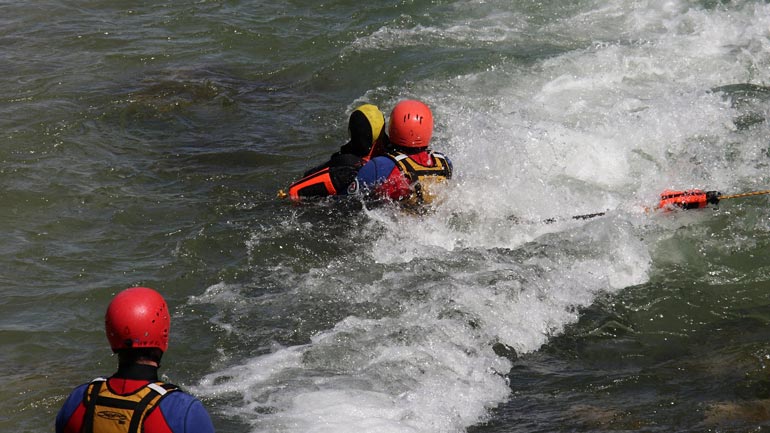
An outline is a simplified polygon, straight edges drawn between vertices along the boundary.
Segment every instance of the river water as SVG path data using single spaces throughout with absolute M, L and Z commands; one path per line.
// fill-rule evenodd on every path
M 34 2 L 0 1 L 0 231 L 0 344 L 0 431 L 51 432 L 56 412 L 73 386 L 116 368 L 103 334 L 103 313 L 111 297 L 126 286 L 147 285 L 164 293 L 173 312 L 172 341 L 161 372 L 204 402 L 220 432 L 451 432 L 764 431 L 770 423 L 770 261 L 770 212 L 767 195 L 725 200 L 716 208 L 666 213 L 645 211 L 664 189 L 700 188 L 730 194 L 770 189 L 770 87 L 770 4 L 762 1 L 671 0 L 542 2 L 517 0 L 321 2 L 39 0 Z M 387 206 L 365 210 L 355 203 L 327 202 L 297 206 L 277 198 L 275 193 L 345 143 L 347 115 L 360 103 L 374 103 L 387 112 L 403 98 L 418 98 L 432 106 L 436 125 L 432 146 L 452 158 L 456 175 L 431 213 L 417 216 Z M 584 220 L 569 217 L 596 212 L 607 214 Z

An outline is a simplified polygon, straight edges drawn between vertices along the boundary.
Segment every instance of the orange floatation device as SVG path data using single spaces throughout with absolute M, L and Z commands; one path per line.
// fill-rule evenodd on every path
M 710 204 L 718 205 L 722 195 L 717 191 L 705 191 L 698 189 L 691 189 L 682 191 L 670 190 L 664 190 L 661 194 L 657 209 L 670 210 L 674 208 L 689 209 L 694 209 L 703 208 Z
M 328 167 L 309 175 L 293 183 L 288 189 L 288 194 L 282 190 L 279 190 L 278 197 L 281 198 L 289 197 L 292 201 L 299 201 L 303 195 L 316 195 L 321 196 L 336 195 L 338 192 L 334 186 L 332 180 L 329 167 Z

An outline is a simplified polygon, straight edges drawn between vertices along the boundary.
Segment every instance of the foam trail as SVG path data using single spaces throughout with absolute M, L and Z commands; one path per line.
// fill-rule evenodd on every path
M 489 45 L 510 43 L 520 34 L 538 36 L 529 42 L 557 48 L 553 55 L 518 63 L 503 59 L 481 71 L 421 81 L 392 99 L 418 95 L 434 107 L 437 123 L 436 140 L 455 162 L 457 176 L 434 213 L 422 216 L 404 215 L 387 208 L 368 211 L 356 243 L 337 260 L 304 273 L 286 275 L 286 302 L 299 300 L 293 314 L 313 315 L 307 299 L 327 301 L 343 317 L 314 334 L 306 344 L 273 348 L 268 354 L 239 360 L 208 375 L 194 391 L 230 401 L 233 413 L 250 424 L 254 432 L 460 432 L 488 417 L 488 410 L 511 396 L 505 377 L 512 363 L 492 350 L 498 344 L 522 353 L 535 351 L 579 317 L 580 308 L 590 305 L 599 293 L 611 293 L 647 281 L 651 263 L 651 244 L 665 223 L 640 211 L 666 187 L 704 187 L 737 188 L 756 177 L 768 180 L 756 158 L 766 149 L 761 130 L 735 142 L 737 107 L 712 87 L 768 78 L 767 27 L 770 4 L 741 4 L 730 10 L 697 8 L 684 1 L 611 2 L 580 9 L 567 6 L 558 19 L 525 19 L 509 10 L 509 2 L 484 5 L 485 16 L 460 14 L 434 26 L 386 26 L 356 41 L 349 51 L 393 49 L 443 41 L 453 49 L 466 43 L 489 50 Z M 552 217 L 608 210 L 608 216 L 587 221 L 562 221 L 555 224 L 527 224 Z M 456 11 L 466 12 L 478 2 L 456 2 Z M 488 31 L 477 23 L 495 24 Z

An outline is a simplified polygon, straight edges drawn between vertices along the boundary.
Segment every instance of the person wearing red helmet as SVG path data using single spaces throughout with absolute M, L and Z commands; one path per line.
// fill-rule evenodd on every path
M 307 170 L 301 178 L 290 185 L 287 193 L 280 191 L 279 196 L 283 197 L 288 196 L 291 200 L 296 201 L 311 197 L 322 197 L 347 194 L 347 187 L 354 179 L 359 169 L 374 156 L 383 152 L 387 138 L 383 130 L 385 123 L 384 116 L 377 106 L 370 104 L 365 104 L 356 108 L 350 116 L 348 124 L 350 140 L 324 164 Z
M 355 181 L 347 188 L 350 194 L 357 192 L 369 196 L 389 199 L 407 205 L 418 205 L 430 203 L 433 197 L 432 190 L 435 184 L 443 182 L 452 177 L 452 162 L 441 153 L 430 150 L 429 146 L 433 131 L 433 117 L 430 108 L 419 100 L 405 100 L 398 103 L 391 112 L 388 131 L 390 145 L 387 153 L 373 158 L 359 170 Z
M 143 287 L 133 287 L 118 293 L 109 304 L 105 317 L 105 331 L 112 350 L 118 355 L 118 371 L 108 378 L 101 377 L 77 387 L 69 396 L 56 417 L 55 425 L 57 433 L 192 433 L 214 433 L 211 419 L 200 401 L 171 384 L 158 381 L 158 371 L 163 353 L 167 351 L 170 326 L 170 313 L 163 297 L 155 290 Z

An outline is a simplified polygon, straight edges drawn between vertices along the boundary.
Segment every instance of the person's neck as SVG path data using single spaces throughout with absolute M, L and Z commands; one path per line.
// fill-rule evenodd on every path
M 416 148 L 412 147 L 400 146 L 393 145 L 392 149 L 397 152 L 409 155 L 415 155 L 423 152 L 427 152 L 428 151 L 428 147 L 424 147 Z
M 118 370 L 113 377 L 127 379 L 157 381 L 158 379 L 158 372 L 159 366 L 157 362 L 146 360 L 139 360 L 129 363 L 123 363 L 118 366 Z

